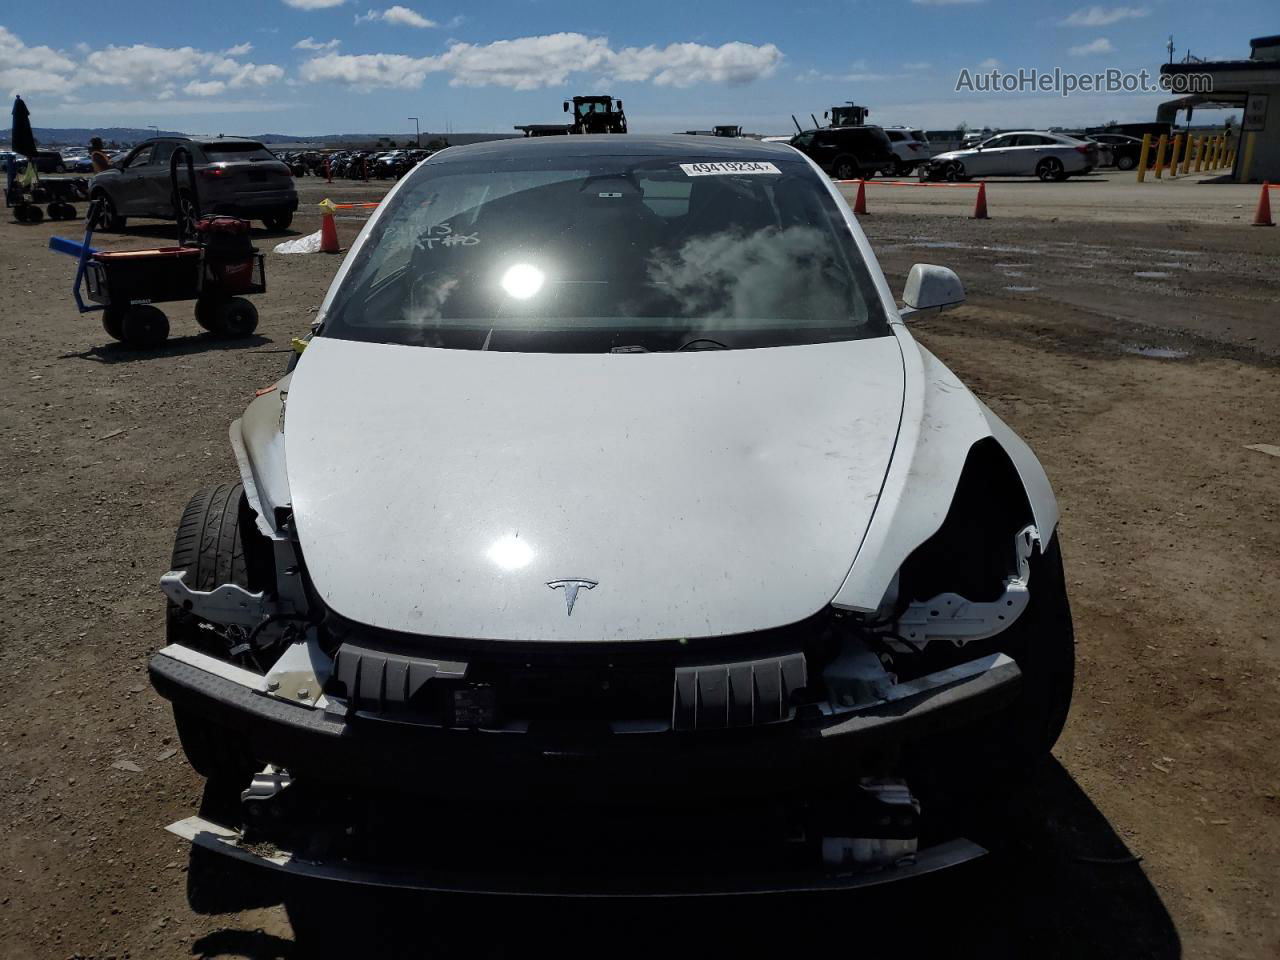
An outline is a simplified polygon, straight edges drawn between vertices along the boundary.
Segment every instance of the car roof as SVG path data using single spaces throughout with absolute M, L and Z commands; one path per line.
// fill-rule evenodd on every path
M 489 158 L 500 159 L 533 156 L 549 157 L 610 156 L 664 157 L 688 159 L 761 160 L 799 160 L 796 152 L 786 144 L 766 143 L 756 140 L 679 135 L 597 134 L 556 137 L 510 138 L 449 148 L 434 155 L 439 163 Z

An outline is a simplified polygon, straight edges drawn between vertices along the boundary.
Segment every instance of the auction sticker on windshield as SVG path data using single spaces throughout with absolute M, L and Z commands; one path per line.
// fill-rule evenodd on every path
M 678 164 L 687 176 L 761 174 L 769 174 L 776 175 L 781 174 L 779 170 L 772 162 L 756 162 L 722 161 L 685 164 Z

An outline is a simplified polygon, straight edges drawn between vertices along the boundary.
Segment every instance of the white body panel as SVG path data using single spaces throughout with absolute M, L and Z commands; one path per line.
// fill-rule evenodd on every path
M 243 435 L 242 473 L 293 501 L 305 564 L 324 601 L 350 619 L 420 635 L 562 641 L 637 640 L 740 633 L 796 622 L 832 603 L 847 609 L 874 610 L 902 561 L 941 526 L 970 446 L 993 436 L 1009 455 L 1024 483 L 1035 523 L 1047 543 L 1057 523 L 1057 506 L 1044 472 L 1029 449 L 894 318 L 891 338 L 811 346 L 685 354 L 519 354 L 368 344 L 316 338 L 298 363 L 287 404 L 287 461 L 270 437 Z M 896 319 L 897 307 L 864 233 L 836 188 L 823 177 L 869 268 L 885 310 Z M 363 228 L 320 307 L 321 320 L 363 245 L 377 237 L 386 202 Z M 566 614 L 567 589 L 549 589 L 548 580 L 597 580 L 599 586 L 578 590 L 572 617 Z
M 286 444 L 289 483 L 303 556 L 320 597 L 343 617 L 389 629 L 436 636 L 563 641 L 636 640 L 733 634 L 793 623 L 825 608 L 841 586 L 872 515 L 897 437 L 903 394 L 903 360 L 896 337 L 771 349 L 665 354 L 518 354 L 359 343 L 321 338 L 313 340 L 294 373 L 287 407 Z M 564 592 L 546 585 L 565 578 L 598 581 L 597 588 L 579 591 L 570 617 Z

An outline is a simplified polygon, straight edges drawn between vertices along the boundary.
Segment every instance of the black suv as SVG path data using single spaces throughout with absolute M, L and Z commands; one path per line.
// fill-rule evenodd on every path
M 800 132 L 790 140 L 790 144 L 811 158 L 826 172 L 838 180 L 872 177 L 878 170 L 893 170 L 898 162 L 890 141 L 884 130 L 878 126 L 851 126 L 822 128 Z
M 92 178 L 91 199 L 102 199 L 104 207 L 103 229 L 122 230 L 129 216 L 175 219 L 175 202 L 170 176 L 170 162 L 176 147 L 184 147 L 191 152 L 196 178 L 200 213 L 226 214 L 245 219 L 261 219 L 269 231 L 287 230 L 299 201 L 290 167 L 259 142 L 234 137 L 199 139 L 173 137 L 147 140 L 113 162 L 110 168 Z M 183 216 L 195 219 L 184 164 L 179 176 L 178 205 Z

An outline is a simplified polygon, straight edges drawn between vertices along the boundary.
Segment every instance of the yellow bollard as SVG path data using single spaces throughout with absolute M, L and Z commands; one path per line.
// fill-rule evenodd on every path
M 1162 179 L 1165 163 L 1165 152 L 1167 144 L 1167 136 L 1163 134 L 1158 138 L 1155 168 L 1155 179 Z
M 1196 146 L 1196 153 L 1195 172 L 1199 173 L 1203 171 L 1205 156 L 1205 141 L 1206 139 L 1204 135 L 1200 135 L 1197 139 Z
M 1183 160 L 1181 172 L 1184 176 L 1189 174 L 1191 168 L 1193 140 L 1189 131 L 1185 140 Z
M 1145 180 L 1151 143 L 1151 134 L 1147 133 L 1143 135 L 1137 171 L 1136 179 L 1138 183 L 1143 183 Z
M 1214 165 L 1214 169 L 1220 169 L 1222 165 L 1222 155 L 1225 138 L 1220 135 L 1215 138 Z
M 1172 151 L 1170 163 L 1170 175 L 1172 179 L 1177 177 L 1180 160 L 1180 154 L 1182 143 L 1182 136 L 1179 134 L 1174 137 L 1172 145 Z
M 1251 170 L 1255 141 L 1255 132 L 1249 132 L 1244 136 L 1246 137 L 1238 181 L 1248 183 Z

